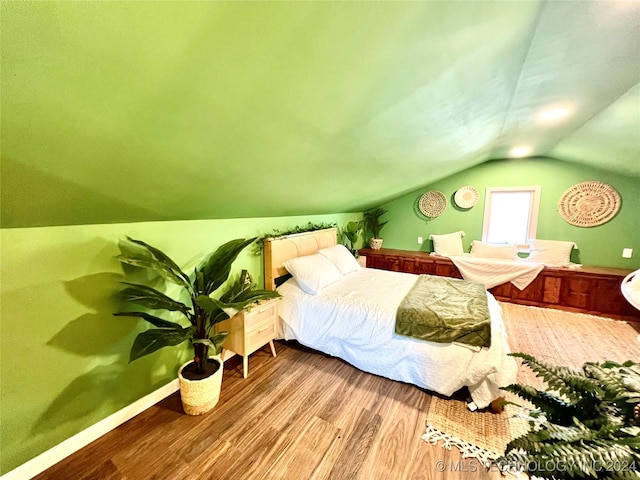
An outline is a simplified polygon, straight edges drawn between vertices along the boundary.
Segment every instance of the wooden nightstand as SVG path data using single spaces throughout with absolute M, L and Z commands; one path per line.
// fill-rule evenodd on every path
M 216 330 L 230 332 L 223 345 L 223 349 L 228 349 L 243 357 L 243 377 L 248 378 L 248 356 L 268 343 L 275 358 L 276 352 L 273 340 L 276 334 L 278 298 L 265 300 L 240 312 L 233 317 L 218 324 Z

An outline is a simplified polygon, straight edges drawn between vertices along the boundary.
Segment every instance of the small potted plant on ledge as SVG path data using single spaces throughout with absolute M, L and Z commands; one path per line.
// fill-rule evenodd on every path
M 380 236 L 380 231 L 389 221 L 380 222 L 380 217 L 388 211 L 380 207 L 374 209 L 364 213 L 364 225 L 367 232 L 371 232 L 373 235 L 369 242 L 370 247 L 376 250 L 382 248 L 383 240 Z
M 279 297 L 277 292 L 257 289 L 245 271 L 225 288 L 224 293 L 217 299 L 211 296 L 229 279 L 232 264 L 243 249 L 254 242 L 256 238 L 232 240 L 221 246 L 201 262 L 190 276 L 184 273 L 171 258 L 158 249 L 142 241 L 127 237 L 127 241 L 121 244 L 122 255 L 116 257 L 120 262 L 154 271 L 167 281 L 180 287 L 179 293 L 172 297 L 148 285 L 122 282 L 126 287 L 121 293 L 123 299 L 144 309 L 146 311 L 122 311 L 113 315 L 139 317 L 156 327 L 139 333 L 133 343 L 130 354 L 130 362 L 166 346 L 176 346 L 190 339 L 193 346 L 194 358 L 180 368 L 179 374 L 182 403 L 186 413 L 196 415 L 204 413 L 212 409 L 218 402 L 222 378 L 222 363 L 220 357 L 223 342 L 229 332 L 216 332 L 214 326 L 244 308 L 263 299 Z M 180 314 L 178 318 L 164 319 L 148 311 L 163 310 L 173 315 Z M 174 298 L 184 297 L 185 302 Z M 184 317 L 189 322 L 180 322 Z
M 357 259 L 358 255 L 357 250 L 355 246 L 362 232 L 362 221 L 357 222 L 351 221 L 342 229 L 342 235 L 344 244 Z

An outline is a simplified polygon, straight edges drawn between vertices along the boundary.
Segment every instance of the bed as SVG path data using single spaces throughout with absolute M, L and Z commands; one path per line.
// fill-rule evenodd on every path
M 396 310 L 417 279 L 418 275 L 374 269 L 358 268 L 344 274 L 341 278 L 311 294 L 304 290 L 295 278 L 289 278 L 280 285 L 278 279 L 286 279 L 289 273 L 284 265 L 291 259 L 299 257 L 309 258 L 320 250 L 337 245 L 337 229 L 328 229 L 265 240 L 265 288 L 278 290 L 284 298 L 279 308 L 280 338 L 297 341 L 305 346 L 342 359 L 364 371 L 411 384 L 448 396 L 466 386 L 477 408 L 483 408 L 502 395 L 501 387 L 515 382 L 517 367 L 515 360 L 507 355 L 509 348 L 499 305 L 492 295 L 486 292 L 491 322 L 491 347 L 482 348 L 454 343 L 436 343 L 397 335 L 394 330 Z

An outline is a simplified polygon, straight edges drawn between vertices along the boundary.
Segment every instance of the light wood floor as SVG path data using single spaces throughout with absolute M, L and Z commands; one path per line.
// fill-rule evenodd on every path
M 222 479 L 226 480 L 281 479 L 387 479 L 499 479 L 499 472 L 485 472 L 476 460 L 462 459 L 455 448 L 449 451 L 421 440 L 431 395 L 413 386 L 389 380 L 362 372 L 340 360 L 305 349 L 294 343 L 276 342 L 278 356 L 273 359 L 267 346 L 250 357 L 248 379 L 242 379 L 242 363 L 232 359 L 226 363 L 220 401 L 213 411 L 198 418 L 183 414 L 178 393 L 171 396 L 39 475 L 36 479 Z

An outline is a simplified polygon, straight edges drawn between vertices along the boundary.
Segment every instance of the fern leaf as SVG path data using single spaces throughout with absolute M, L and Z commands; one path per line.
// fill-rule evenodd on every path
M 621 377 L 619 367 L 606 368 L 594 363 L 587 363 L 584 367 L 585 372 L 599 382 L 608 399 L 617 399 L 622 397 L 628 390 L 623 378 Z
M 549 419 L 563 425 L 570 425 L 574 417 L 579 414 L 575 406 L 559 398 L 548 392 L 538 390 L 530 386 L 514 384 L 501 388 L 515 394 L 534 405 L 538 409 L 542 410 Z
M 597 381 L 586 376 L 584 371 L 578 370 L 563 366 L 558 366 L 537 360 L 531 355 L 519 353 L 512 353 L 511 356 L 517 357 L 522 359 L 524 364 L 528 366 L 536 375 L 544 380 L 551 389 L 557 391 L 571 401 L 576 402 L 589 395 L 600 396 L 604 395 Z

